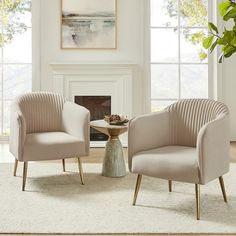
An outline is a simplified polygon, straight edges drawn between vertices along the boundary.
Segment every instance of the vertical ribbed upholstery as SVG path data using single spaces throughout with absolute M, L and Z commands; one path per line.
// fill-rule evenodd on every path
M 173 104 L 165 109 L 170 112 L 170 129 L 171 135 L 170 133 L 171 141 L 170 139 L 172 145 L 179 145 L 195 147 L 196 146 L 197 138 L 198 133 L 202 126 L 223 114 L 229 114 L 228 109 L 223 103 L 207 99 L 184 99 L 186 100 L 181 100 Z
M 55 131 L 62 131 L 62 112 L 63 106 L 65 102 L 64 98 L 57 94 L 42 92 L 40 93 L 31 93 L 20 96 L 17 100 L 17 102 L 22 112 L 26 122 L 26 133 L 46 132 Z

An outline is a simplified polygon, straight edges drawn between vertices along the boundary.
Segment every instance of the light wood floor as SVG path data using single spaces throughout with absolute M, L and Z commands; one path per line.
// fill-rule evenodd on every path
M 87 157 L 82 157 L 83 164 L 84 163 L 100 163 L 103 161 L 104 149 L 105 148 L 91 148 L 90 153 L 91 154 Z M 134 234 L 132 235 L 145 236 L 151 236 L 149 235 L 158 236 L 165 236 L 169 235 L 176 236 L 184 235 L 199 236 L 210 236 L 208 235 L 215 236 L 223 236 L 234 235 L 236 236 L 236 232 L 235 234 Z M 232 142 L 230 146 L 230 158 L 231 162 L 235 162 L 236 164 L 236 142 Z M 40 234 L 23 234 L 21 235 L 24 236 L 41 236 Z M 104 235 L 104 234 L 101 236 L 107 236 L 116 235 L 123 236 L 127 236 L 127 234 L 121 235 L 123 234 L 110 234 Z M 0 236 L 8 236 L 6 235 L 18 236 L 22 234 L 0 234 Z M 75 162 L 78 160 L 72 159 L 67 159 L 66 162 L 71 163 Z M 126 161 L 127 161 L 127 148 L 124 148 L 124 152 Z M 42 236 L 52 236 L 52 235 L 46 235 L 45 234 Z M 54 236 L 63 236 L 54 234 L 53 235 Z M 94 234 L 92 235 L 88 235 L 88 234 L 85 236 L 94 236 Z M 71 235 L 62 235 L 64 236 L 71 236 Z M 79 235 L 77 236 L 81 236 L 83 235 Z M 76 236 L 77 235 L 72 235 L 74 236 Z

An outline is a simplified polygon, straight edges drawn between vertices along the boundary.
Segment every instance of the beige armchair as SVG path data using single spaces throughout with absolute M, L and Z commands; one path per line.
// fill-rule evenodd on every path
M 27 174 L 28 161 L 38 161 L 62 159 L 63 171 L 65 171 L 65 159 L 67 158 L 78 157 L 78 162 L 81 181 L 84 185 L 84 181 L 81 162 L 79 157 L 88 155 L 89 151 L 89 128 L 90 114 L 87 109 L 74 103 L 67 101 L 59 95 L 50 93 L 30 93 L 18 97 L 12 104 L 11 109 L 10 149 L 10 151 L 15 157 L 14 176 L 16 175 L 17 167 L 19 161 L 24 163 L 23 174 L 23 179 L 22 190 L 25 191 L 25 186 Z
M 221 188 L 223 193 L 224 201 L 227 202 L 226 194 L 224 186 L 223 175 L 229 171 L 229 113 L 227 108 L 224 104 L 212 100 L 202 99 L 188 99 L 181 100 L 165 109 L 164 111 L 138 117 L 131 120 L 129 124 L 128 149 L 129 168 L 131 172 L 138 174 L 134 196 L 133 205 L 135 205 L 141 181 L 143 175 L 169 180 L 169 191 L 172 192 L 172 180 L 186 182 L 195 184 L 197 215 L 197 219 L 200 219 L 200 185 L 206 184 L 214 179 L 219 178 Z

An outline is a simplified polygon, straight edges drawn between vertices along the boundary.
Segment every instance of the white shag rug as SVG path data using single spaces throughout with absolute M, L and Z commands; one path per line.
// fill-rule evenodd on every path
M 130 233 L 236 233 L 236 164 L 231 165 L 231 172 L 225 176 L 225 182 L 229 203 L 224 203 L 218 179 L 201 188 L 201 220 L 197 222 L 195 214 L 195 198 L 194 185 L 182 183 L 173 182 L 173 192 L 169 194 L 167 181 L 147 177 L 143 177 L 136 207 L 132 206 L 133 193 L 136 180 L 136 176 L 129 174 L 123 178 L 108 178 L 100 175 L 102 165 L 96 164 L 84 164 L 85 186 L 81 186 L 76 164 L 67 164 L 67 172 L 62 174 L 62 165 L 49 163 L 29 163 L 28 174 L 25 193 L 21 191 L 22 176 L 22 164 L 18 166 L 17 178 L 12 176 L 13 164 L 0 164 L 0 233 L 55 233 L 59 234 Z

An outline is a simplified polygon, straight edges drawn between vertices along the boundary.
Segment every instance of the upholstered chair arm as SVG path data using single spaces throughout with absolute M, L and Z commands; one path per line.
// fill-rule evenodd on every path
M 11 108 L 10 123 L 10 128 L 9 147 L 10 151 L 15 157 L 17 159 L 20 161 L 23 161 L 23 152 L 26 135 L 26 124 L 25 119 L 19 108 L 16 104 L 12 104 Z
M 85 108 L 79 105 L 72 102 L 71 102 L 66 101 L 63 107 L 62 116 L 63 131 L 67 132 L 69 134 L 78 138 L 79 140 L 84 141 L 85 145 L 85 155 L 89 154 L 90 134 L 90 124 L 89 126 L 90 118 L 90 111 Z
M 200 183 L 205 184 L 210 181 L 221 176 L 229 171 L 229 146 L 230 142 L 229 133 L 229 115 L 221 115 L 221 116 L 203 126 L 199 132 L 197 142 L 197 149 L 199 165 L 200 175 Z
M 132 159 L 133 155 L 139 152 L 160 147 L 162 146 L 169 145 L 170 140 L 169 123 L 169 111 L 162 111 L 164 112 L 159 112 L 140 116 L 132 119 L 129 123 L 128 142 L 128 152 L 129 168 L 131 171 L 132 165 Z

